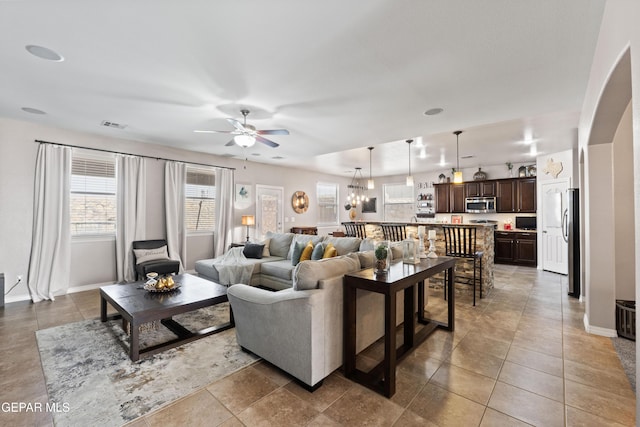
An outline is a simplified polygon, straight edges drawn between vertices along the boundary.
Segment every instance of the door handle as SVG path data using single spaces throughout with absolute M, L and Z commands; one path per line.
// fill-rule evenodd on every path
M 564 213 L 563 213 L 561 225 L 563 241 L 568 242 L 568 209 L 565 209 Z

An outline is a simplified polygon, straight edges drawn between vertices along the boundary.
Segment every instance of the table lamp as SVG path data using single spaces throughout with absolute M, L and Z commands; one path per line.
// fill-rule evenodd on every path
M 245 225 L 247 229 L 246 241 L 249 242 L 249 226 L 255 225 L 255 220 L 254 215 L 242 215 L 242 219 L 241 221 L 242 225 Z

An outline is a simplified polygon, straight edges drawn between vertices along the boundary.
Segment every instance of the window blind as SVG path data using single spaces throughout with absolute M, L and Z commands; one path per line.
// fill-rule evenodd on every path
M 213 231 L 215 226 L 215 171 L 212 169 L 192 167 L 187 167 L 187 172 L 185 194 L 185 220 L 187 231 Z

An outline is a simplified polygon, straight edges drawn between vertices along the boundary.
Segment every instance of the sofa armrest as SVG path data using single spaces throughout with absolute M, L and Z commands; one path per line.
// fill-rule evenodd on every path
M 325 377 L 324 346 L 324 292 L 320 289 L 297 291 L 290 289 L 274 292 L 241 284 L 228 287 L 228 297 L 234 314 L 238 344 L 294 376 L 309 386 L 313 386 Z

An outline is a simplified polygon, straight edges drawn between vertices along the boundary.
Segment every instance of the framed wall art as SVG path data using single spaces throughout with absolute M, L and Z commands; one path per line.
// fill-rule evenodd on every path
M 253 201 L 253 193 L 251 184 L 247 184 L 235 183 L 235 207 L 239 209 L 247 208 L 252 205 Z

